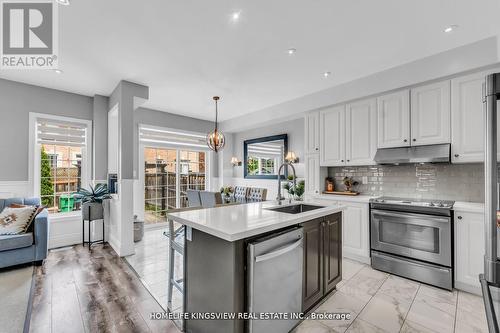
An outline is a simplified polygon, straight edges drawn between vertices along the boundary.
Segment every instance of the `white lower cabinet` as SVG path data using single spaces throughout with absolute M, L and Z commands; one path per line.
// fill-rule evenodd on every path
M 342 256 L 351 259 L 365 263 L 370 265 L 369 218 L 369 204 L 356 202 L 340 201 L 314 196 L 315 202 L 322 205 L 335 205 L 340 204 L 348 207 L 343 211 L 342 226 Z
M 455 211 L 454 216 L 455 238 L 455 287 L 469 292 L 480 293 L 479 274 L 484 273 L 484 264 L 483 264 L 485 248 L 484 235 L 484 215 L 481 213 L 476 213 Z
M 370 263 L 369 234 L 369 204 L 365 203 L 341 202 L 347 206 L 347 208 L 344 212 L 343 225 L 342 224 L 343 240 L 343 256 L 349 258 L 367 263 Z

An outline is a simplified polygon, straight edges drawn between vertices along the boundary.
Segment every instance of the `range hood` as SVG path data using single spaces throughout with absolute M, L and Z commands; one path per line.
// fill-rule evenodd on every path
M 386 148 L 378 149 L 373 160 L 379 164 L 401 164 L 424 163 L 450 163 L 450 154 L 451 148 L 450 144 L 438 144 L 434 145 L 418 146 L 394 148 Z

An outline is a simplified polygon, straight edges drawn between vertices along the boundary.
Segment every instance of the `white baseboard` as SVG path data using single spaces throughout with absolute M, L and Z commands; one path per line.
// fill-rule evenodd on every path
M 347 252 L 343 252 L 343 257 L 369 265 L 371 265 L 371 261 L 370 257 L 358 256 L 360 255 L 352 254 Z
M 480 296 L 482 296 L 481 286 L 475 286 L 455 281 L 454 286 L 454 288 L 460 290 L 470 293 Z

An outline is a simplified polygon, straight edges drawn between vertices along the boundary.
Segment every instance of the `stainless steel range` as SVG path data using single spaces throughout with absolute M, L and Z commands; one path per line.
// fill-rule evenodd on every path
M 454 201 L 438 200 L 422 200 L 385 197 L 370 200 L 371 255 L 373 268 L 451 290 L 453 286 L 453 240 L 452 211 Z

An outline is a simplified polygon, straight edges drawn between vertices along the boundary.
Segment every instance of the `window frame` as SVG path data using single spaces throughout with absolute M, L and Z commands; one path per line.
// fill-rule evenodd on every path
M 205 189 L 210 191 L 212 180 L 211 170 L 212 152 L 208 147 L 196 147 L 180 145 L 145 142 L 139 142 L 139 182 L 141 197 L 140 206 L 136 206 L 142 214 L 142 220 L 145 216 L 145 148 L 162 149 L 171 149 L 176 151 L 177 160 L 179 161 L 180 151 L 196 151 L 205 153 Z M 176 172 L 177 176 L 176 185 L 176 193 L 180 192 L 180 163 L 176 163 Z M 145 224 L 145 228 L 154 228 L 165 225 L 167 224 L 163 222 L 156 222 L 158 223 Z M 180 207 L 181 203 L 181 199 L 179 195 L 176 195 L 176 206 Z M 175 130 L 179 132 L 184 132 L 180 130 Z M 187 133 L 193 133 L 192 131 Z
M 93 149 L 92 142 L 93 124 L 91 120 L 82 119 L 41 113 L 29 112 L 29 180 L 34 196 L 40 197 L 41 165 L 40 157 L 41 151 L 41 144 L 38 143 L 38 133 L 37 126 L 39 119 L 48 120 L 77 123 L 85 126 L 86 130 L 85 140 L 85 144 L 82 149 L 81 187 L 86 188 L 91 184 L 92 176 L 92 147 Z M 64 212 L 50 213 L 51 216 L 64 216 L 81 215 L 81 209 L 80 211 Z

